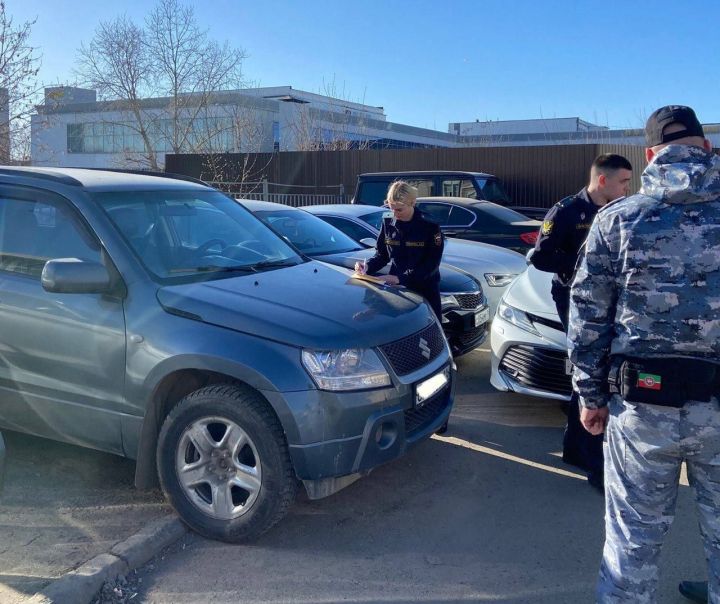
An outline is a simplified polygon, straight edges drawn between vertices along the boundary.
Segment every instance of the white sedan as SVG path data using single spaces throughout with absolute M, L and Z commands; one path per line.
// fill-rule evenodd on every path
M 481 283 L 488 302 L 491 318 L 495 314 L 500 298 L 507 287 L 526 267 L 526 260 L 522 254 L 500 247 L 483 243 L 457 239 L 447 239 L 443 256 L 443 262 L 469 273 Z M 303 207 L 303 209 L 316 215 L 337 228 L 356 241 L 374 247 L 386 210 L 375 206 L 356 204 L 331 204 Z
M 552 275 L 529 266 L 507 289 L 501 300 L 491 328 L 491 384 L 499 390 L 515 392 L 568 401 L 571 394 L 571 365 L 568 358 L 566 336 L 556 310 L 550 291 Z

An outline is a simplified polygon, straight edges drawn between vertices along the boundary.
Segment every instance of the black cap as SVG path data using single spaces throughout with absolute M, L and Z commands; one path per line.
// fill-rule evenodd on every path
M 704 131 L 695 113 L 692 108 L 686 106 L 674 105 L 670 105 L 659 108 L 651 114 L 647 121 L 645 128 L 645 133 L 647 146 L 651 147 L 689 136 L 699 136 L 704 138 Z M 663 129 L 672 124 L 680 124 L 686 128 L 680 131 L 667 134 L 663 134 Z

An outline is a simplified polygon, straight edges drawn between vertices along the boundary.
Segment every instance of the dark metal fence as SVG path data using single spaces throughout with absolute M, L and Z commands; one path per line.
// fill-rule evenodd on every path
M 588 144 L 584 145 L 556 145 L 525 147 L 496 147 L 413 149 L 287 152 L 259 154 L 227 154 L 222 156 L 222 162 L 204 155 L 166 155 L 166 171 L 189 175 L 209 181 L 241 182 L 266 180 L 273 183 L 286 183 L 287 189 L 278 184 L 275 193 L 288 194 L 297 192 L 294 186 L 306 187 L 305 193 L 321 195 L 330 193 L 329 187 L 342 190 L 351 198 L 355 187 L 357 175 L 366 172 L 424 170 L 464 170 L 490 173 L 500 177 L 515 205 L 549 207 L 558 200 L 577 191 L 587 183 L 589 168 L 594 158 L 601 153 L 618 153 L 628 158 L 635 168 L 631 191 L 638 190 L 640 183 L 639 176 L 645 165 L 644 150 L 641 146 Z M 217 165 L 223 165 L 222 171 L 218 171 Z

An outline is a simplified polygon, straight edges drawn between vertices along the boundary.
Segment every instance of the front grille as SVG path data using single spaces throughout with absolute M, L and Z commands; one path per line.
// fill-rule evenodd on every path
M 437 357 L 445 346 L 445 337 L 436 322 L 421 331 L 397 341 L 381 346 L 381 350 L 398 376 L 406 375 L 425 365 Z M 424 350 L 421 346 L 421 338 L 429 349 L 429 357 L 423 354 Z
M 478 292 L 476 293 L 458 294 L 454 294 L 454 296 L 457 300 L 459 304 L 462 309 L 475 309 L 483 303 L 483 297 L 482 293 Z
M 572 390 L 571 377 L 565 373 L 565 361 L 568 355 L 563 351 L 525 345 L 517 345 L 511 347 L 507 350 L 500 363 L 499 368 L 510 377 L 524 386 L 557 394 L 569 396 Z
M 462 333 L 458 335 L 457 339 L 461 347 L 469 345 L 482 337 L 488 329 L 487 324 L 484 324 Z
M 415 433 L 425 428 L 433 422 L 446 408 L 449 403 L 448 389 L 450 385 L 446 385 L 443 389 L 427 400 L 423 406 L 409 409 L 404 412 L 405 426 L 406 437 L 411 436 Z

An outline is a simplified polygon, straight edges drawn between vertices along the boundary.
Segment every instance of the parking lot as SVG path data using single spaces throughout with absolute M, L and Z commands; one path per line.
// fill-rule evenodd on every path
M 488 385 L 489 357 L 487 350 L 478 350 L 459 360 L 459 380 L 455 408 L 447 435 L 427 441 L 399 461 L 384 466 L 329 499 L 310 501 L 302 496 L 283 522 L 252 545 L 235 547 L 190 535 L 132 576 L 123 594 L 134 602 L 438 602 L 467 601 L 575 603 L 592 601 L 593 586 L 602 546 L 603 499 L 571 468 L 559 460 L 563 420 L 557 402 L 496 392 Z M 0 603 L 21 603 L 51 580 L 124 539 L 150 521 L 170 512 L 158 492 L 139 492 L 132 488 L 133 463 L 115 456 L 10 433 L 7 483 L 0 507 Z M 682 488 L 677 520 L 670 533 L 662 564 L 661 602 L 684 602 L 675 589 L 679 579 L 704 577 L 704 562 L 689 489 Z

